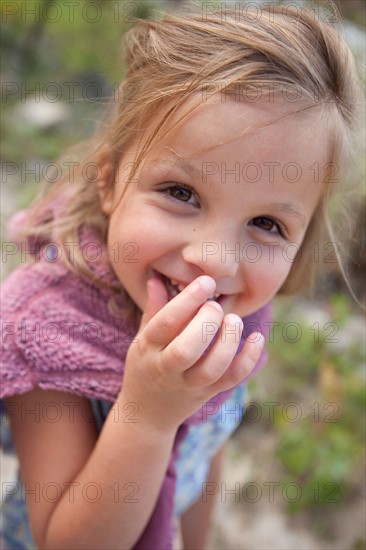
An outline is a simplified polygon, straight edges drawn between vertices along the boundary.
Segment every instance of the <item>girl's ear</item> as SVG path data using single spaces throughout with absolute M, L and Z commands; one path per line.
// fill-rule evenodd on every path
M 108 148 L 105 145 L 100 152 L 98 163 L 99 170 L 98 171 L 99 177 L 97 181 L 97 186 L 102 212 L 108 216 L 111 212 L 113 207 L 114 189 L 114 182 L 112 179 L 114 172 L 114 167 L 112 161 L 112 157 Z

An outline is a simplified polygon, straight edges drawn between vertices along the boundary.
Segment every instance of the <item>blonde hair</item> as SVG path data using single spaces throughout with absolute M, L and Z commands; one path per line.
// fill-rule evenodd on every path
M 71 185 L 66 176 L 59 181 L 37 201 L 23 233 L 41 242 L 56 240 L 63 249 L 65 259 L 69 254 L 62 244 L 66 242 L 78 242 L 78 230 L 85 224 L 92 226 L 103 242 L 107 241 L 108 218 L 102 213 L 98 191 L 98 165 L 107 153 L 110 170 L 106 188 L 113 191 L 118 165 L 129 143 L 146 128 L 153 115 L 160 111 L 164 113 L 150 137 L 145 143 L 136 161 L 132 176 L 170 118 L 189 97 L 198 92 L 207 97 L 214 93 L 221 93 L 243 101 L 255 101 L 258 94 L 269 99 L 271 94 L 296 93 L 299 98 L 293 112 L 317 107 L 323 114 L 331 140 L 329 172 L 333 166 L 345 165 L 352 152 L 352 135 L 359 96 L 358 80 L 352 55 L 339 31 L 329 24 L 317 19 L 311 9 L 302 8 L 300 15 L 295 8 L 272 7 L 270 11 L 263 7 L 261 17 L 247 9 L 244 17 L 238 16 L 238 11 L 228 9 L 204 14 L 196 9 L 181 15 L 167 15 L 159 20 L 142 20 L 124 36 L 127 72 L 116 95 L 111 101 L 109 118 L 92 139 L 73 150 L 79 163 L 75 173 L 74 181 Z M 328 201 L 335 185 L 329 176 L 325 192 L 314 214 L 299 252 L 299 259 L 293 265 L 281 293 L 291 293 L 313 284 L 316 265 L 311 256 L 311 243 L 319 242 L 326 226 L 331 229 L 328 213 Z M 109 285 L 96 277 L 77 249 L 69 269 L 100 286 Z M 53 201 L 62 196 L 67 198 L 61 212 L 55 217 L 50 216 Z M 121 287 L 111 287 L 116 295 L 125 294 Z M 84 167 L 88 165 L 89 178 L 85 177 Z

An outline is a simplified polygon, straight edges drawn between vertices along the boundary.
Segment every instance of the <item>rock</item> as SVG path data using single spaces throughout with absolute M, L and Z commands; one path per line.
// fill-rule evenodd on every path
M 70 120 L 70 111 L 65 103 L 58 101 L 52 102 L 40 97 L 33 98 L 29 97 L 22 103 L 18 104 L 14 110 L 15 111 L 14 115 L 23 121 L 39 128 L 46 129 L 52 127 Z

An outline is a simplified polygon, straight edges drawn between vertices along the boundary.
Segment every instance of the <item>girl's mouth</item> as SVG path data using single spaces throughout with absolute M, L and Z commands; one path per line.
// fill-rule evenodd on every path
M 168 294 L 169 301 L 178 295 L 188 284 L 184 284 L 174 279 L 169 278 L 161 273 L 154 271 L 155 275 L 163 282 Z M 222 294 L 216 293 L 211 295 L 208 299 L 210 300 L 214 300 L 218 302 Z

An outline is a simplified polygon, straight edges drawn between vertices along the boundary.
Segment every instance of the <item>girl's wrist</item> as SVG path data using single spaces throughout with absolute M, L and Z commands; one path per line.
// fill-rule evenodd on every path
M 175 437 L 180 424 L 171 419 L 168 412 L 162 417 L 155 416 L 146 408 L 127 396 L 121 391 L 110 412 L 115 422 L 123 422 L 125 426 L 129 425 L 135 432 L 139 432 L 145 437 L 150 438 L 154 444 L 158 437 L 161 442 L 164 440 L 174 442 Z

